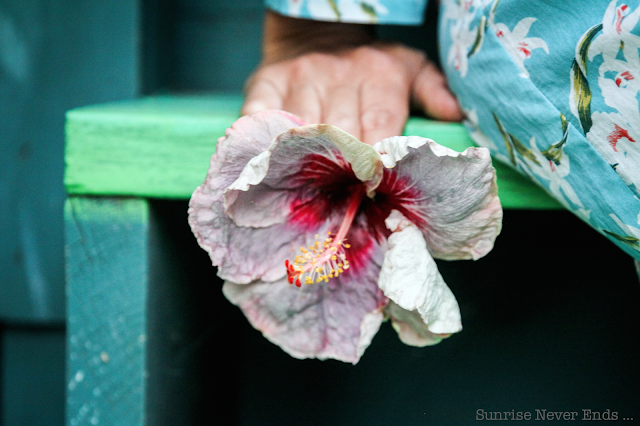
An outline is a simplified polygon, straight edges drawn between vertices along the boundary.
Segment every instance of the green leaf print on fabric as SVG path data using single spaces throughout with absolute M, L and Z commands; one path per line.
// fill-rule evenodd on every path
M 338 21 L 341 19 L 341 15 L 338 7 L 335 0 L 327 0 L 331 8 L 336 15 L 336 17 Z
M 587 78 L 587 62 L 588 50 L 591 43 L 596 34 L 602 29 L 603 24 L 597 24 L 589 29 L 581 38 L 576 47 L 576 52 L 570 73 L 571 86 L 570 97 L 571 109 L 578 118 L 584 133 L 588 133 L 592 126 L 591 109 L 591 103 L 592 95 Z
M 559 165 L 562 158 L 563 153 L 562 148 L 566 142 L 568 138 L 568 121 L 565 116 L 561 112 L 560 116 L 562 128 L 563 135 L 562 139 L 558 142 L 551 145 L 548 149 L 541 151 L 542 154 L 547 160 L 552 161 L 555 165 Z
M 363 12 L 369 16 L 374 23 L 376 21 L 378 17 L 376 13 L 375 8 L 369 4 L 364 2 L 360 2 L 360 6 Z
M 511 163 L 515 166 L 517 166 L 517 162 L 515 156 L 515 152 L 531 161 L 537 165 L 541 165 L 533 152 L 528 148 L 516 137 L 512 134 L 507 132 L 496 114 L 492 112 L 495 121 L 504 139 Z
M 482 46 L 484 39 L 484 35 L 486 30 L 488 26 L 487 20 L 485 16 L 482 16 L 478 28 L 476 38 L 467 56 L 470 57 L 479 51 Z
M 621 242 L 627 244 L 636 249 L 640 249 L 640 239 L 635 237 L 632 237 L 624 235 L 620 235 L 610 231 L 604 230 L 602 231 L 609 236 L 614 238 Z

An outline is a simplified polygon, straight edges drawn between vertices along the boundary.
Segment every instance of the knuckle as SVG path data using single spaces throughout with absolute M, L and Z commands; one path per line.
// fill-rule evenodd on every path
M 327 119 L 328 124 L 331 124 L 344 130 L 349 132 L 353 132 L 357 128 L 358 122 L 355 116 L 347 115 L 341 115 L 337 116 L 334 116 Z
M 384 130 L 392 128 L 398 120 L 398 114 L 393 114 L 390 110 L 379 108 L 374 108 L 363 113 L 361 117 L 361 125 L 363 132 L 368 132 Z

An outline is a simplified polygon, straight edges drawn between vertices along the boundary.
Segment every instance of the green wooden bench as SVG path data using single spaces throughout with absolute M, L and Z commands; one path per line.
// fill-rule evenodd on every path
M 201 97 L 158 97 L 79 108 L 68 112 L 66 124 L 65 184 L 69 197 L 65 206 L 68 346 L 67 355 L 67 421 L 69 425 L 92 424 L 144 425 L 170 422 L 171 416 L 188 415 L 194 395 L 191 384 L 197 380 L 197 372 L 185 372 L 189 348 L 184 336 L 194 333 L 189 323 L 198 319 L 189 305 L 203 298 L 190 289 L 189 274 L 181 273 L 180 237 L 175 237 L 173 229 L 186 227 L 186 211 L 166 212 L 172 208 L 161 199 L 186 200 L 204 179 L 217 140 L 239 116 L 241 97 L 235 94 Z M 542 190 L 507 166 L 495 163 L 501 200 L 505 209 L 557 209 L 562 208 Z M 463 125 L 410 118 L 404 134 L 428 137 L 459 152 L 473 145 Z M 177 362 L 182 370 L 175 374 Z

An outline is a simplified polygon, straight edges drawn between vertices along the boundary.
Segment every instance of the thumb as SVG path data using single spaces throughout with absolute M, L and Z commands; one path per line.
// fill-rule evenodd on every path
M 440 70 L 430 61 L 426 61 L 416 77 L 412 87 L 412 96 L 413 102 L 429 116 L 439 120 L 450 121 L 461 121 L 464 117 L 463 113 L 456 99 L 449 89 L 444 76 Z

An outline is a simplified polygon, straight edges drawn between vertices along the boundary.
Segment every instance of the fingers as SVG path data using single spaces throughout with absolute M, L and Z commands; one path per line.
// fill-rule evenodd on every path
M 319 90 L 314 84 L 307 83 L 292 85 L 289 89 L 288 93 L 284 100 L 282 109 L 300 117 L 308 123 L 319 123 L 321 119 L 321 106 L 322 102 Z
M 388 78 L 386 81 L 375 80 L 366 82 L 362 85 L 361 92 L 360 109 L 361 113 L 360 120 L 362 136 L 362 141 L 371 145 L 387 137 L 401 135 L 409 112 L 409 84 L 398 80 L 392 85 Z
M 249 114 L 265 109 L 281 109 L 299 116 L 307 122 L 332 124 L 345 130 L 364 142 L 371 145 L 385 138 L 401 134 L 409 114 L 409 101 L 411 97 L 429 116 L 442 120 L 457 121 L 464 117 L 456 100 L 449 90 L 443 75 L 422 53 L 399 45 L 381 45 L 347 50 L 337 54 L 312 53 L 275 64 L 263 66 L 251 79 L 247 87 L 246 101 L 242 109 L 242 114 Z
M 450 91 L 447 85 L 445 77 L 432 62 L 427 61 L 418 74 L 414 81 L 412 89 L 412 98 L 417 105 L 424 110 L 427 115 L 437 119 L 449 121 L 461 121 L 463 118 L 463 113 L 456 99 Z
M 324 102 L 322 122 L 336 126 L 349 133 L 355 137 L 361 139 L 360 117 L 359 110 L 359 95 L 357 85 L 350 85 L 346 86 L 341 86 L 334 88 L 328 92 Z
M 241 110 L 242 115 L 252 114 L 259 111 L 269 109 L 282 109 L 283 99 L 282 89 L 278 87 L 278 83 L 266 77 L 261 77 L 259 72 L 248 82 L 245 90 L 246 92 L 245 100 Z

